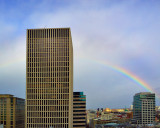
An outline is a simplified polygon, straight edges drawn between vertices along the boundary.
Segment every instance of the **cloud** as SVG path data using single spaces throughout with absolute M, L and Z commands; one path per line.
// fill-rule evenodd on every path
M 1 88 L 0 93 L 3 94 L 12 94 L 18 97 L 26 98 L 25 97 L 25 79 L 26 81 L 25 74 L 25 66 L 26 68 L 25 61 L 26 54 L 25 41 L 25 36 L 18 35 L 20 36 L 12 38 L 7 39 L 7 41 L 8 43 L 3 42 L 1 49 L 0 60 L 0 82 Z
M 131 104 L 134 93 L 141 91 L 146 91 L 142 88 L 137 86 L 129 80 L 101 65 L 95 65 L 97 64 L 84 58 L 88 58 L 95 61 L 102 60 L 124 68 L 132 72 L 147 82 L 154 88 L 158 87 L 160 71 L 159 72 L 160 59 L 159 43 L 160 39 L 159 37 L 160 27 L 160 18 L 159 14 L 160 10 L 159 5 L 157 1 L 151 2 L 147 1 L 143 2 L 136 0 L 132 1 L 104 0 L 96 1 L 98 0 L 88 1 L 63 1 L 45 1 L 37 2 L 29 1 L 29 3 L 24 2 L 18 3 L 7 12 L 6 15 L 1 15 L 2 19 L 0 23 L 2 27 L 0 34 L 2 35 L 0 38 L 0 65 L 11 62 L 20 58 L 25 58 L 25 29 L 30 28 L 67 27 L 71 27 L 72 37 L 74 49 L 74 89 L 77 90 L 84 91 L 88 98 L 87 101 L 89 108 L 93 107 L 98 107 L 99 104 L 105 107 L 108 103 L 112 107 L 123 107 L 123 103 L 127 105 Z M 21 64 L 20 62 L 16 65 L 12 65 L 5 67 L 2 70 L 0 67 L 1 75 L 0 73 L 2 83 L 8 88 L 12 84 L 3 80 L 3 74 L 8 74 L 10 79 L 15 79 L 15 86 L 17 82 L 17 87 L 23 87 L 23 91 L 25 88 L 25 76 L 24 71 L 25 67 L 25 63 L 23 60 Z M 21 94 L 14 91 L 19 97 Z M 17 75 L 12 78 L 15 71 Z M 97 105 L 95 105 L 95 99 L 97 99 Z M 19 83 L 19 79 L 24 80 Z M 7 90 L 4 86 L 2 90 Z M 92 95 L 96 93 L 98 95 Z

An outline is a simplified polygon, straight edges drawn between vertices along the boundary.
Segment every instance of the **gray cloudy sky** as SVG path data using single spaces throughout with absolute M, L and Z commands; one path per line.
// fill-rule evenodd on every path
M 13 94 L 16 96 L 25 98 L 25 56 L 26 52 L 25 48 L 26 42 L 26 29 L 31 28 L 46 28 L 69 27 L 71 28 L 74 51 L 74 91 L 83 91 L 87 96 L 87 108 L 107 107 L 116 108 L 129 107 L 132 103 L 134 94 L 138 92 L 147 91 L 142 87 L 115 71 L 104 65 L 97 63 L 98 60 L 108 62 L 123 68 L 133 73 L 147 83 L 158 92 L 160 91 L 160 72 L 159 68 L 160 62 L 160 14 L 160 0 L 95 0 L 60 0 L 62 1 L 54 0 L 16 0 L 14 1 L 6 0 L 4 1 L 0 1 L 0 24 L 1 28 L 0 33 L 0 84 L 1 88 L 0 93 L 8 93 Z M 157 105 L 159 105 L 159 101 L 157 99 Z

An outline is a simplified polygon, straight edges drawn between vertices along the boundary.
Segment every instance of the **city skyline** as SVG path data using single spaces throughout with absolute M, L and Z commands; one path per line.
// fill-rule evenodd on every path
M 160 54 L 159 48 L 160 46 L 159 42 L 160 40 L 159 36 L 160 26 L 159 22 L 160 18 L 159 14 L 160 10 L 160 1 L 150 1 L 148 0 L 144 2 L 129 0 L 131 1 L 124 0 L 120 1 L 116 0 L 102 0 L 98 1 L 94 0 L 92 3 L 89 1 L 60 1 L 62 2 L 54 1 L 42 1 L 38 2 L 34 1 L 27 2 L 23 1 L 9 2 L 11 1 L 1 1 L 0 5 L 1 7 L 1 20 L 0 25 L 2 26 L 1 30 L 0 45 L 0 84 L 2 88 L 0 93 L 11 94 L 20 97 L 25 98 L 25 67 L 26 53 L 25 49 L 26 45 L 25 41 L 26 29 L 35 28 L 49 28 L 70 27 L 72 32 L 72 36 L 74 52 L 74 91 L 83 91 L 87 97 L 87 108 L 109 107 L 110 108 L 123 108 L 132 104 L 133 100 L 133 96 L 135 93 L 148 91 L 147 90 L 124 75 L 112 69 L 108 66 L 100 63 L 101 61 L 113 65 L 117 66 L 130 72 L 145 82 L 155 90 L 158 92 L 160 91 L 159 84 L 160 71 L 158 70 L 160 62 L 159 58 Z M 157 99 L 157 105 L 160 105 L 159 101 Z

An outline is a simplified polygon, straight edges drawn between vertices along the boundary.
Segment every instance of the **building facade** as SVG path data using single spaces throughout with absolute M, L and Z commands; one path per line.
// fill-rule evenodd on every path
M 146 92 L 143 92 L 135 94 L 133 104 L 133 118 L 135 123 L 138 124 L 143 124 L 141 125 L 149 124 L 153 124 L 153 123 L 155 120 L 155 95 L 154 93 Z
M 73 92 L 73 128 L 86 128 L 86 124 L 87 126 L 86 121 L 86 95 L 83 94 L 83 92 Z
M 5 94 L 0 94 L 0 123 L 2 127 L 3 125 L 3 128 L 24 128 L 25 126 L 25 100 L 21 98 L 14 97 L 13 95 Z
M 71 34 L 70 28 L 52 28 L 46 29 L 27 29 L 27 41 L 26 74 L 26 128 L 72 128 L 73 124 L 73 52 Z

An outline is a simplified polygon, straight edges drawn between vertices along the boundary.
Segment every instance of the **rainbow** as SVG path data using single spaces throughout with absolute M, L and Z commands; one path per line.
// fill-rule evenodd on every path
M 87 58 L 87 60 L 89 60 L 105 66 L 106 66 L 116 72 L 117 72 L 131 80 L 138 85 L 142 87 L 148 91 L 151 92 L 155 93 L 157 98 L 160 99 L 160 96 L 158 94 L 152 87 L 139 77 L 137 76 L 133 73 L 121 67 L 111 64 L 107 62 L 98 60 L 90 59 Z M 0 64 L 0 68 L 4 68 L 6 67 L 14 64 L 17 63 L 24 61 L 25 61 L 25 58 L 19 58 L 14 60 L 13 60 Z M 83 59 L 85 58 L 84 56 Z
M 24 57 L 22 58 L 18 58 L 4 62 L 5 63 L 0 63 L 0 68 L 4 68 L 12 65 L 17 63 L 24 62 L 25 62 L 25 58 Z
M 109 63 L 104 61 L 92 59 L 89 59 L 91 61 L 102 65 L 106 66 L 114 71 L 119 73 L 132 81 L 143 88 L 149 92 L 155 93 L 157 98 L 160 99 L 160 96 L 158 95 L 159 93 L 155 91 L 152 87 L 139 77 L 137 76 L 133 73 L 128 70 L 123 68 Z M 88 58 L 86 59 L 88 60 Z M 84 57 L 83 58 L 84 60 Z

